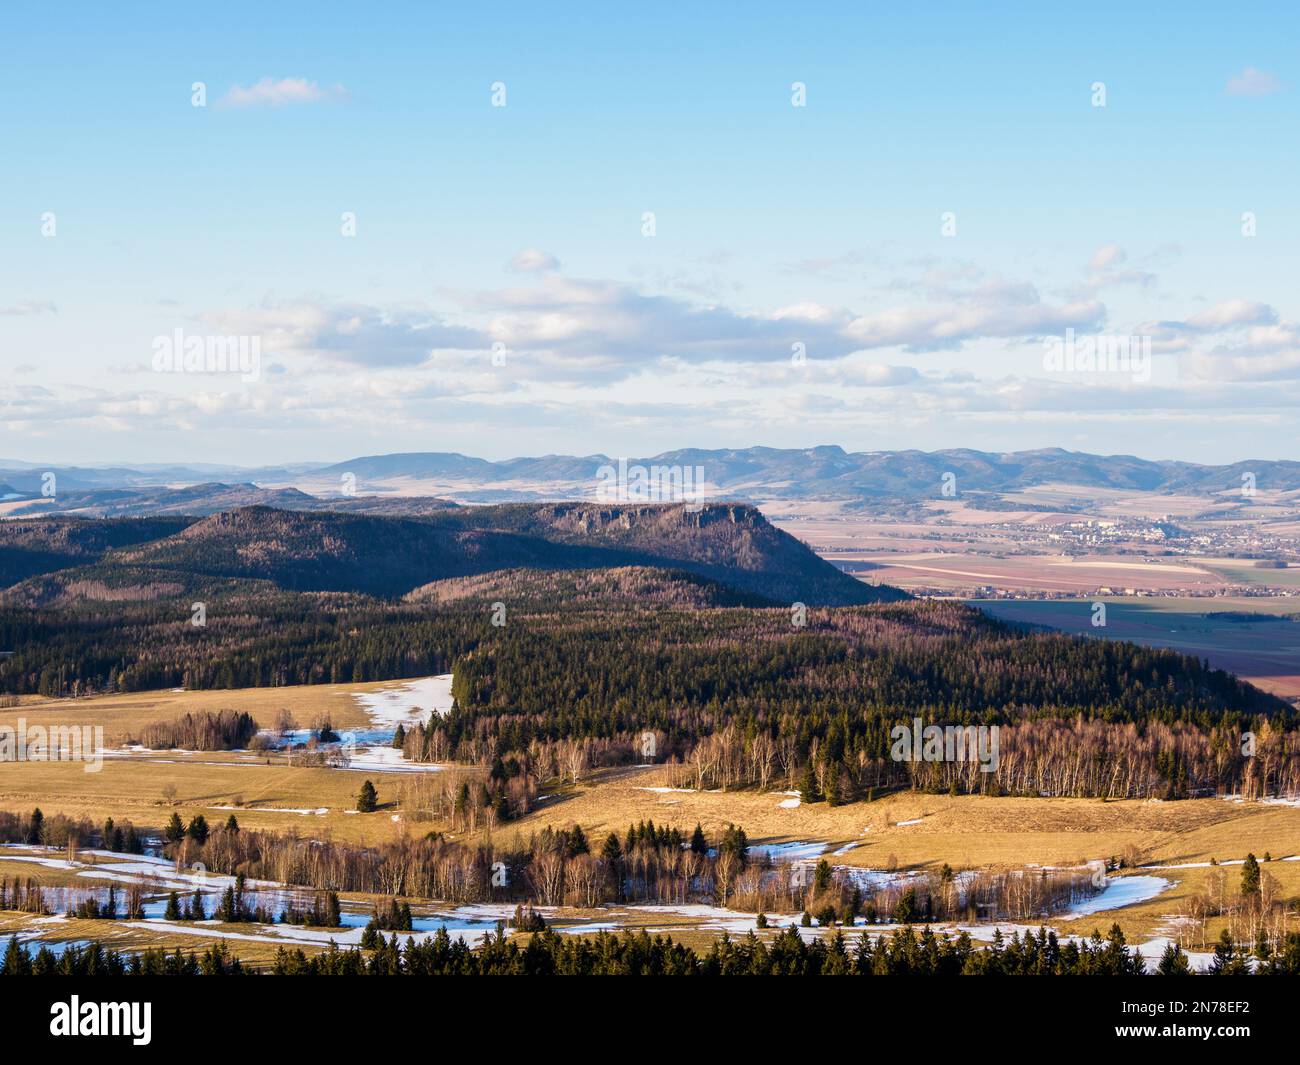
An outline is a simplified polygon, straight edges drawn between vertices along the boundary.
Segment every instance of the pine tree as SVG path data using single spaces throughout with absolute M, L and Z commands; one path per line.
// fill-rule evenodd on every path
M 1225 928 L 1222 932 L 1219 940 L 1214 949 L 1214 958 L 1207 972 L 1212 975 L 1247 975 L 1250 971 L 1246 961 L 1237 950 L 1229 931 Z
M 177 893 L 173 891 L 169 893 L 168 899 L 164 914 L 164 920 L 173 921 L 177 921 L 181 919 L 181 913 L 179 905 L 179 901 Z
M 365 780 L 360 790 L 357 801 L 357 810 L 361 813 L 374 813 L 378 805 L 378 798 L 376 790 L 371 780 Z
M 601 856 L 604 861 L 612 865 L 620 860 L 622 856 L 622 848 L 616 833 L 610 832 L 607 836 L 605 841 L 602 847 Z
M 238 919 L 236 908 L 233 887 L 227 887 L 223 893 L 221 900 L 214 915 L 215 919 L 221 922 L 234 922 Z
M 395 730 L 392 742 L 392 747 L 399 750 L 403 749 L 406 741 L 406 731 L 399 722 Z
M 42 841 L 44 818 L 42 811 L 38 808 L 35 808 L 31 815 L 26 839 L 26 843 L 30 845 L 39 845 Z
M 198 814 L 191 821 L 186 831 L 186 835 L 195 842 L 200 845 L 205 844 L 208 838 L 209 830 L 206 820 L 202 814 Z
M 701 856 L 707 855 L 709 848 L 707 838 L 703 832 L 701 824 L 697 821 L 690 843 L 690 850 L 695 854 Z
M 1243 865 L 1241 887 L 1242 895 L 1248 897 L 1258 897 L 1260 893 L 1260 886 L 1261 876 L 1258 861 L 1253 853 L 1248 853 Z
M 240 829 L 238 822 L 234 814 L 232 812 L 229 816 L 225 826 L 225 831 L 233 833 L 238 833 Z
M 917 917 L 916 901 L 916 889 L 908 887 L 900 896 L 892 915 L 895 923 L 902 924 L 911 924 Z
M 839 791 L 839 771 L 837 765 L 832 764 L 827 768 L 826 775 L 826 781 L 825 798 L 828 805 L 835 806 L 839 804 L 838 789 Z
M 802 803 L 813 803 L 822 801 L 822 796 L 818 787 L 816 774 L 813 764 L 810 762 L 805 765 L 799 786 L 800 795 Z
M 12 935 L 9 940 L 3 963 L 0 967 L 0 974 L 7 975 L 29 975 L 32 971 L 31 959 L 25 947 L 20 944 L 17 935 Z
M 169 821 L 164 830 L 164 841 L 169 844 L 177 843 L 185 836 L 185 829 L 178 813 L 173 812 Z

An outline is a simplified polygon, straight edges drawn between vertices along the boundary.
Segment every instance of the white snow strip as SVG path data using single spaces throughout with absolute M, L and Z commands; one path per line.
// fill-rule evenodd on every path
M 828 844 L 824 842 L 803 842 L 750 845 L 748 855 L 751 860 L 769 857 L 774 863 L 806 861 L 820 856 L 826 851 Z
M 451 692 L 452 673 L 412 681 L 366 693 L 356 693 L 352 696 L 370 718 L 372 727 L 394 729 L 399 724 L 407 726 L 426 720 L 434 712 L 443 715 L 450 711 L 453 699 Z
M 1054 920 L 1068 920 L 1117 909 L 1147 901 L 1156 897 L 1171 886 L 1171 881 L 1155 876 L 1135 875 L 1109 879 L 1106 885 L 1100 893 L 1077 905 L 1067 912 L 1056 916 Z
M 253 812 L 268 812 L 287 813 L 308 816 L 306 815 L 323 816 L 330 812 L 330 808 L 313 808 L 309 809 L 269 807 L 263 806 L 251 806 L 237 807 L 229 805 L 207 807 L 208 809 L 222 811 Z

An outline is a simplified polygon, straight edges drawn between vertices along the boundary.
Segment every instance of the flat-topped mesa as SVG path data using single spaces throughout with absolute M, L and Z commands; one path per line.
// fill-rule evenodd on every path
M 718 522 L 755 529 L 768 526 L 767 520 L 755 506 L 741 503 L 627 502 L 623 503 L 566 503 L 541 508 L 555 515 L 562 527 L 567 522 L 585 532 L 594 532 L 611 527 L 626 529 L 660 523 L 678 523 L 699 529 Z
M 846 606 L 907 598 L 899 589 L 864 584 L 816 555 L 805 544 L 769 523 L 757 509 L 740 503 L 611 503 L 564 502 L 455 507 L 421 516 L 392 516 L 251 506 L 212 515 L 164 535 L 87 553 L 72 564 L 132 570 L 131 585 L 149 584 L 148 570 L 174 581 L 180 575 L 202 578 L 267 580 L 292 590 L 357 592 L 388 597 L 400 596 L 431 582 L 509 569 L 574 570 L 636 566 L 682 570 L 737 591 L 782 604 L 798 602 L 811 606 Z M 65 569 L 34 556 L 23 577 Z M 68 571 L 60 583 L 102 579 L 102 575 Z

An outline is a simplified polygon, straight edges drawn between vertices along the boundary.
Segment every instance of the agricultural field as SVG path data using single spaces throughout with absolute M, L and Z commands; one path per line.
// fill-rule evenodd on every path
M 1300 600 L 1285 598 L 1239 597 L 1203 598 L 1129 598 L 1108 596 L 1095 599 L 1009 600 L 977 600 L 970 603 L 996 618 L 1092 637 L 1128 640 L 1147 646 L 1168 647 L 1206 660 L 1284 698 L 1300 699 Z M 1093 625 L 1094 602 L 1106 603 L 1105 627 Z

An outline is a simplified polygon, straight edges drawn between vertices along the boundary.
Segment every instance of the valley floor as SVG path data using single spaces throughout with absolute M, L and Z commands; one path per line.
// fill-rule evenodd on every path
M 905 791 L 841 807 L 802 804 L 793 791 L 696 791 L 674 787 L 674 771 L 660 765 L 595 770 L 576 783 L 552 783 L 533 813 L 498 830 L 499 838 L 579 825 L 592 842 L 644 820 L 690 832 L 698 822 L 713 839 L 730 823 L 746 829 L 755 858 L 769 851 L 776 862 L 822 858 L 871 883 L 936 871 L 945 863 L 955 870 L 1071 866 L 1126 856 L 1129 863 L 1093 903 L 1044 922 L 1063 934 L 1086 936 L 1117 921 L 1130 941 L 1158 954 L 1166 937 L 1177 933 L 1179 906 L 1216 876 L 1227 873 L 1249 853 L 1276 859 L 1264 865 L 1286 900 L 1300 895 L 1300 804 L 1211 798 L 1174 802 L 931 795 Z M 407 774 L 373 762 L 363 771 L 292 766 L 283 753 L 139 751 L 106 759 L 99 773 L 73 763 L 9 763 L 0 770 L 0 810 L 86 817 L 98 825 L 106 816 L 155 831 L 175 812 L 185 821 L 201 813 L 214 825 L 234 811 L 243 827 L 289 832 L 303 838 L 371 843 L 450 829 L 437 821 L 408 821 L 399 799 Z M 423 682 L 191 693 L 158 693 L 69 701 L 30 700 L 0 713 L 0 722 L 99 723 L 120 743 L 146 722 L 174 717 L 183 707 L 247 709 L 267 720 L 284 705 L 303 722 L 323 714 L 362 737 L 446 706 L 445 688 Z M 265 962 L 282 944 L 314 949 L 357 941 L 373 899 L 346 895 L 344 930 L 161 921 L 161 895 L 154 895 L 147 920 L 106 922 L 2 913 L 0 930 L 62 943 L 104 939 L 120 947 L 196 945 L 221 938 L 250 962 Z M 90 852 L 69 863 L 65 855 L 6 845 L 0 848 L 0 877 L 33 877 L 49 887 L 145 881 L 155 890 L 193 888 L 190 874 L 178 875 L 169 862 Z M 754 928 L 754 915 L 696 903 L 675 907 L 625 906 L 547 911 L 551 924 L 574 935 L 610 928 L 651 928 L 700 947 L 722 931 L 741 933 Z M 412 899 L 418 935 L 441 926 L 477 942 L 513 911 L 513 905 L 461 907 Z M 367 777 L 379 787 L 380 808 L 374 813 L 355 812 L 357 789 Z M 472 773 L 452 766 L 405 767 L 421 773 Z M 772 928 L 795 922 L 797 914 L 772 915 Z M 971 928 L 972 934 L 987 940 L 994 925 Z M 1212 919 L 1204 931 L 1211 942 L 1220 929 Z M 219 889 L 223 878 L 208 878 L 205 889 Z M 1184 945 L 1203 953 L 1205 943 Z

